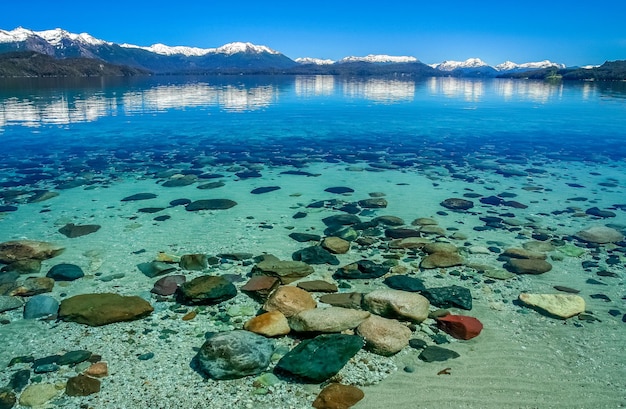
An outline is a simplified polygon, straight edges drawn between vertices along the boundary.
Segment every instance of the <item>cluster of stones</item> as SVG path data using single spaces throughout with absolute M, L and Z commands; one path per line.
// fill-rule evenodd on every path
M 461 250 L 449 241 L 447 234 L 433 219 L 418 218 L 407 228 L 403 220 L 394 216 L 379 216 L 363 222 L 356 214 L 364 210 L 386 208 L 387 202 L 381 195 L 351 203 L 333 200 L 311 203 L 308 208 L 333 208 L 344 213 L 322 219 L 326 226 L 323 237 L 308 233 L 291 233 L 290 238 L 310 245 L 295 252 L 290 260 L 281 260 L 271 255 L 256 257 L 246 253 L 224 254 L 213 257 L 203 254 L 186 254 L 179 257 L 161 253 L 153 260 L 136 266 L 149 278 L 158 278 L 152 290 L 160 301 L 174 300 L 179 304 L 191 306 L 219 304 L 238 295 L 238 289 L 229 276 L 203 274 L 188 281 L 184 271 L 206 271 L 224 259 L 243 261 L 252 266 L 249 280 L 239 289 L 260 303 L 262 312 L 243 324 L 243 328 L 220 333 L 208 334 L 192 364 L 213 379 L 232 379 L 259 374 L 268 370 L 276 354 L 275 338 L 290 334 L 301 341 L 278 360 L 274 367 L 275 373 L 304 381 L 320 383 L 330 381 L 358 351 L 364 348 L 374 354 L 391 356 L 409 346 L 422 349 L 419 358 L 428 362 L 458 357 L 455 352 L 421 342 L 413 337 L 415 331 L 428 322 L 456 339 L 468 340 L 480 335 L 482 324 L 474 317 L 433 311 L 433 307 L 472 310 L 472 299 L 469 289 L 458 286 L 426 288 L 421 280 L 407 274 L 407 268 L 390 261 L 379 263 L 364 259 L 338 267 L 332 277 L 342 283 L 357 279 L 383 279 L 388 288 L 362 293 L 339 293 L 336 284 L 319 280 L 305 281 L 306 277 L 315 271 L 313 265 L 341 266 L 340 256 L 357 247 L 364 249 L 374 245 L 383 246 L 391 253 L 407 255 L 417 260 L 421 269 L 443 269 L 467 264 Z M 139 297 L 114 294 L 83 294 L 64 299 L 61 303 L 43 293 L 51 291 L 55 281 L 73 281 L 84 275 L 80 267 L 69 264 L 57 264 L 43 277 L 19 278 L 23 274 L 33 275 L 40 272 L 41 261 L 59 255 L 64 249 L 49 243 L 24 240 L 0 243 L 0 261 L 3 265 L 0 283 L 0 312 L 24 307 L 24 318 L 55 318 L 93 326 L 140 319 L 154 312 L 150 303 Z M 523 248 L 509 248 L 497 254 L 508 274 L 543 274 L 553 269 L 545 254 L 553 249 L 548 242 L 527 242 Z M 547 315 L 565 319 L 585 312 L 584 298 L 573 294 L 523 294 L 518 297 L 520 302 Z M 615 229 L 603 226 L 583 230 L 574 236 L 579 242 L 594 246 L 624 241 L 623 235 Z M 317 408 L 334 407 L 326 402 L 344 394 L 356 402 L 363 395 L 347 385 L 331 383 L 320 395 L 313 405 Z M 93 373 L 86 371 L 69 380 L 65 391 L 69 396 L 98 392 Z M 183 202 L 171 205 L 185 205 L 189 211 L 227 209 L 236 202 L 220 199 L 216 201 Z M 66 225 L 59 232 L 70 238 L 92 233 L 100 228 L 96 225 Z M 474 207 L 470 200 L 454 198 L 440 203 L 451 211 L 466 212 Z M 481 204 L 522 208 L 520 203 L 486 198 Z M 267 187 L 251 192 L 259 194 L 274 191 L 277 187 Z M 346 193 L 345 188 L 332 188 L 331 193 Z M 143 200 L 145 194 L 124 200 Z M 2 391 L 1 396 L 11 396 L 10 391 Z M 195 312 L 182 318 L 194 319 Z M 306 217 L 301 211 L 293 218 Z M 181 178 L 173 178 L 171 183 L 179 183 Z M 30 297 L 24 306 L 23 297 Z
M 101 378 L 108 376 L 108 366 L 101 356 L 86 350 L 77 350 L 67 352 L 61 355 L 53 355 L 37 359 L 32 356 L 23 356 L 12 358 L 7 367 L 14 370 L 7 386 L 0 388 L 0 408 L 7 409 L 12 407 L 17 403 L 26 407 L 38 407 L 43 405 L 64 393 L 68 396 L 87 396 L 99 392 L 101 388 Z M 71 368 L 76 375 L 71 376 L 61 383 L 50 383 L 37 380 L 44 374 L 48 374 L 59 370 L 64 366 Z

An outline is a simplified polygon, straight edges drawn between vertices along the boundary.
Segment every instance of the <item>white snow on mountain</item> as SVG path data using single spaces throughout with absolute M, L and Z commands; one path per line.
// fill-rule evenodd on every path
M 296 63 L 303 64 L 326 65 L 330 65 L 335 63 L 335 61 L 330 59 L 322 59 L 307 57 L 303 57 L 305 58 L 297 58 L 294 60 Z
M 146 47 L 129 44 L 121 44 L 121 47 L 143 49 L 155 53 L 163 55 L 171 55 L 180 54 L 188 56 L 199 56 L 214 53 L 230 55 L 241 53 L 251 53 L 258 54 L 263 53 L 276 54 L 280 53 L 265 46 L 261 46 L 246 42 L 232 42 L 217 48 L 203 48 L 180 46 L 169 46 L 162 44 L 156 44 Z M 112 45 L 113 43 L 98 39 L 86 33 L 76 34 L 68 32 L 59 28 L 51 30 L 38 31 L 34 31 L 19 27 L 10 31 L 0 30 L 0 43 L 21 42 L 25 41 L 31 37 L 38 37 L 44 40 L 53 46 L 57 46 L 61 44 L 63 40 L 70 40 L 84 44 L 97 46 L 105 44 Z
M 485 62 L 478 58 L 470 58 L 464 61 L 445 61 L 441 63 L 431 65 L 431 67 L 438 69 L 442 71 L 452 71 L 456 69 L 473 68 L 485 67 L 489 66 Z
M 536 69 L 540 69 L 553 67 L 561 69 L 562 68 L 566 68 L 564 64 L 555 63 L 548 60 L 543 60 L 545 61 L 522 63 L 524 64 L 517 64 L 513 62 L 509 61 L 496 65 L 494 68 L 499 71 L 521 70 Z
M 93 37 L 87 33 L 76 34 L 68 32 L 59 28 L 51 30 L 37 31 L 33 31 L 19 27 L 11 31 L 0 30 L 0 43 L 17 42 L 21 42 L 26 40 L 30 37 L 40 37 L 53 46 L 59 45 L 65 38 L 73 41 L 91 45 L 112 44 Z
M 378 55 L 373 55 L 371 54 L 364 57 L 350 56 L 342 59 L 337 62 L 341 63 L 356 62 L 381 63 L 403 63 L 418 62 L 417 58 L 410 56 L 400 56 Z
M 138 48 L 158 54 L 163 55 L 172 55 L 181 54 L 187 56 L 201 56 L 209 54 L 222 54 L 231 55 L 239 53 L 251 53 L 258 54 L 263 53 L 276 54 L 280 54 L 279 52 L 271 49 L 269 47 L 256 45 L 248 42 L 232 42 L 217 48 L 208 48 L 206 49 L 194 47 L 178 46 L 169 46 L 162 44 L 155 44 L 149 47 L 145 47 L 129 44 L 121 44 L 120 47 L 131 48 Z

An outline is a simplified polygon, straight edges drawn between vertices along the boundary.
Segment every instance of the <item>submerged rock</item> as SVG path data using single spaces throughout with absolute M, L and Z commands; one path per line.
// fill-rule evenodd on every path
M 92 326 L 100 326 L 116 322 L 137 320 L 145 317 L 151 314 L 154 309 L 148 302 L 137 296 L 123 296 L 111 293 L 101 293 L 97 294 L 84 294 L 71 297 L 63 300 L 60 305 L 59 312 L 59 318 L 65 321 L 76 322 Z
M 311 246 L 297 251 L 292 254 L 292 258 L 296 261 L 300 261 L 309 264 L 326 264 L 337 265 L 340 263 L 336 256 L 335 256 L 321 246 Z
M 273 341 L 263 336 L 244 330 L 237 330 L 228 332 L 217 333 L 208 338 L 201 347 L 196 357 L 200 369 L 212 378 L 220 380 L 227 379 L 235 379 L 260 373 L 268 367 L 275 348 Z
M 24 319 L 34 319 L 51 317 L 52 318 L 56 318 L 59 308 L 59 302 L 51 296 L 41 294 L 34 296 L 27 301 L 24 308 Z
M 232 283 L 222 276 L 203 275 L 180 285 L 178 291 L 179 297 L 179 302 L 186 304 L 190 304 L 194 305 L 199 304 L 216 304 L 232 298 L 237 295 L 237 289 Z
M 312 405 L 315 409 L 348 409 L 363 399 L 364 395 L 363 391 L 356 387 L 351 385 L 345 385 L 336 383 L 332 383 L 325 387 L 319 394 L 314 401 Z
M 87 396 L 96 393 L 100 392 L 101 385 L 101 381 L 95 378 L 90 377 L 82 374 L 77 375 L 77 376 L 69 378 L 67 381 L 65 393 L 69 396 Z
M 440 308 L 448 308 L 455 307 L 470 310 L 472 309 L 472 296 L 470 290 L 464 287 L 454 285 L 445 287 L 432 288 L 422 291 L 422 295 L 428 299 L 431 304 Z
M 372 315 L 362 322 L 357 329 L 357 334 L 363 337 L 366 343 L 365 348 L 371 352 L 379 355 L 390 356 L 395 354 L 400 351 L 408 345 L 412 334 L 411 330 L 405 325 L 395 320 L 380 317 L 376 315 Z
M 294 286 L 281 286 L 271 294 L 263 306 L 264 311 L 273 311 L 277 310 L 284 314 L 288 318 L 293 316 L 305 310 L 316 308 L 317 304 L 311 295 L 306 291 Z
M 265 256 L 263 260 L 259 262 L 253 267 L 251 272 L 253 276 L 258 275 L 264 275 L 276 277 L 284 284 L 288 284 L 301 278 L 305 277 L 314 272 L 313 267 L 302 261 L 296 261 L 280 260 L 273 256 Z
M 36 260 L 44 260 L 55 257 L 62 253 L 65 248 L 47 242 L 27 240 L 19 240 L 0 243 L 0 263 L 9 264 L 17 261 L 33 259 Z
M 594 226 L 578 232 L 575 236 L 578 239 L 582 241 L 599 244 L 614 243 L 624 240 L 624 235 L 615 229 L 605 226 Z
M 46 277 L 52 278 L 56 281 L 73 281 L 80 278 L 84 277 L 84 273 L 82 269 L 78 266 L 73 264 L 62 263 L 54 266 L 50 269 L 46 275 Z
M 330 307 L 326 308 L 317 308 L 305 310 L 300 312 L 289 319 L 289 325 L 292 330 L 299 332 L 319 332 L 323 333 L 340 332 L 350 329 L 354 329 L 358 326 L 371 315 L 369 312 L 346 308 L 338 307 Z
M 518 299 L 525 305 L 532 307 L 549 316 L 565 319 L 575 316 L 585 311 L 585 302 L 583 298 L 577 295 L 571 294 L 537 294 L 521 293 Z
M 280 359 L 276 366 L 277 370 L 290 374 L 315 383 L 320 383 L 325 381 L 339 372 L 345 365 L 364 345 L 364 341 L 362 337 L 354 335 L 336 334 L 323 334 L 311 339 L 307 339 L 301 342 L 288 353 Z
M 244 324 L 244 329 L 267 337 L 272 337 L 286 335 L 291 331 L 287 318 L 280 311 L 276 310 L 261 314 L 252 318 Z
M 72 223 L 68 223 L 57 231 L 69 238 L 75 238 L 97 232 L 101 227 L 100 225 L 76 225 Z
M 519 274 L 542 274 L 547 272 L 552 269 L 552 265 L 545 260 L 537 259 L 513 259 L 513 258 L 505 263 L 504 267 L 508 270 L 514 273 Z
M 448 209 L 453 210 L 467 210 L 473 207 L 474 205 L 472 201 L 460 198 L 448 198 L 441 202 L 440 205 Z
M 213 210 L 225 210 L 233 207 L 237 205 L 237 202 L 227 199 L 205 199 L 193 201 L 184 208 L 188 211 Z
M 424 321 L 428 316 L 429 308 L 430 304 L 427 298 L 419 294 L 410 292 L 390 289 L 381 289 L 370 292 L 363 297 L 363 304 L 366 309 L 375 314 L 391 318 L 397 318 L 406 319 L 418 323 Z
M 444 348 L 436 346 L 428 346 L 419 354 L 418 358 L 426 362 L 439 362 L 457 358 L 460 356 L 457 352 Z

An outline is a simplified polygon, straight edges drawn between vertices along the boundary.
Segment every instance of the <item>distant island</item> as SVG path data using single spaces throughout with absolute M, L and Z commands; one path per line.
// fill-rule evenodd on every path
M 205 49 L 180 46 L 172 47 L 161 44 L 144 47 L 128 44 L 118 44 L 95 38 L 86 33 L 75 34 L 59 29 L 35 32 L 24 28 L 17 28 L 11 31 L 0 30 L 0 77 L 75 77 L 161 75 L 334 75 L 353 76 L 388 76 L 404 78 L 417 78 L 449 76 L 471 78 L 516 78 L 550 80 L 576 80 L 619 81 L 626 80 L 626 61 L 608 61 L 598 67 L 566 67 L 562 64 L 546 61 L 518 64 L 508 61 L 492 67 L 476 57 L 464 61 L 445 61 L 441 63 L 428 65 L 411 56 L 370 55 L 363 57 L 346 57 L 337 61 L 308 58 L 299 58 L 294 60 L 275 50 L 249 43 L 231 43 L 215 48 Z

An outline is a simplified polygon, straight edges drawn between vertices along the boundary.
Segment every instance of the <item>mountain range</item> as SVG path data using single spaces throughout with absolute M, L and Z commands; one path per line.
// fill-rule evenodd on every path
M 494 77 L 504 74 L 510 74 L 539 69 L 561 70 L 566 67 L 562 64 L 546 61 L 518 64 L 508 61 L 492 67 L 478 58 L 472 58 L 465 61 L 447 61 L 437 64 L 428 65 L 411 56 L 370 55 L 362 57 L 350 56 L 337 61 L 311 58 L 299 58 L 294 60 L 269 47 L 240 42 L 231 43 L 215 48 L 203 48 L 179 46 L 172 47 L 162 44 L 155 44 L 148 47 L 126 44 L 119 44 L 98 39 L 86 33 L 74 34 L 58 28 L 53 30 L 34 31 L 19 27 L 10 31 L 0 30 L 0 53 L 20 51 L 33 51 L 59 59 L 78 58 L 98 59 L 107 63 L 126 66 L 159 74 L 166 73 L 280 73 L 303 74 L 386 74 L 400 73 L 417 76 L 433 76 Z

